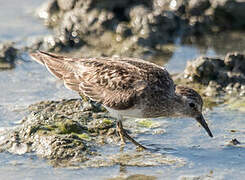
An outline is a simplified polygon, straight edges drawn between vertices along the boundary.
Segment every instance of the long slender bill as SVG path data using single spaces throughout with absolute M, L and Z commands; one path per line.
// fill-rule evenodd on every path
M 208 126 L 202 114 L 201 115 L 196 118 L 196 119 L 202 126 L 206 131 L 210 137 L 213 137 L 213 135 Z

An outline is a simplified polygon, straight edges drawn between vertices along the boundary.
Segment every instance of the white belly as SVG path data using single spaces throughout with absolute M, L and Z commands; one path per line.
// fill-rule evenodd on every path
M 131 117 L 138 118 L 143 118 L 143 114 L 142 109 L 138 109 L 134 108 L 125 110 L 116 110 L 106 107 L 105 107 L 109 112 L 111 116 L 115 117 L 116 118 L 121 118 L 121 116 Z

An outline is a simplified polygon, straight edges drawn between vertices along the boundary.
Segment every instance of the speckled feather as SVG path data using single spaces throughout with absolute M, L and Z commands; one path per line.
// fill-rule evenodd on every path
M 83 94 L 93 100 L 103 104 L 111 114 L 119 120 L 117 124 L 122 143 L 124 141 L 124 137 L 126 137 L 136 145 L 145 148 L 128 135 L 123 128 L 121 120 L 123 116 L 128 116 L 142 118 L 150 118 L 166 116 L 167 117 L 173 116 L 188 117 L 193 117 L 202 125 L 211 138 L 213 136 L 202 114 L 202 108 L 203 102 L 201 97 L 197 92 L 190 88 L 182 86 L 176 86 L 170 76 L 166 69 L 140 59 L 130 58 L 70 58 L 40 51 L 39 52 L 30 54 L 34 60 L 46 66 L 51 73 L 60 79 L 64 81 L 65 86 L 82 94 Z
M 194 90 L 190 88 L 183 86 L 180 85 L 176 86 L 176 88 L 175 92 L 178 94 L 180 94 L 188 98 L 188 99 L 192 99 L 195 102 L 202 107 L 203 103 L 202 97 Z
M 152 63 L 147 62 L 143 60 L 134 58 L 78 58 L 71 58 L 55 55 L 57 54 L 48 53 L 39 51 L 39 52 L 30 54 L 34 59 L 48 68 L 50 72 L 60 79 L 63 80 L 65 85 L 69 88 L 83 94 L 93 100 L 101 103 L 105 106 L 117 110 L 124 110 L 132 108 L 141 104 L 153 108 L 161 104 L 158 104 L 159 100 L 168 102 L 169 97 L 174 97 L 175 85 L 168 72 L 163 68 Z

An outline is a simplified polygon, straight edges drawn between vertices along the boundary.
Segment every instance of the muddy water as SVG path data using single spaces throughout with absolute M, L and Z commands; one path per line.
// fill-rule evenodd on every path
M 105 179 L 119 177 L 126 177 L 138 174 L 156 177 L 161 179 L 191 178 L 195 177 L 219 179 L 240 179 L 245 176 L 245 148 L 244 144 L 236 146 L 228 146 L 228 142 L 233 138 L 237 138 L 240 142 L 245 142 L 245 125 L 244 121 L 245 113 L 242 109 L 239 111 L 228 107 L 228 105 L 221 105 L 210 110 L 206 110 L 205 115 L 212 131 L 214 135 L 213 139 L 209 138 L 204 130 L 200 128 L 194 120 L 190 119 L 176 119 L 166 118 L 153 120 L 160 123 L 157 129 L 166 130 L 161 133 L 154 133 L 157 128 L 147 129 L 145 133 L 139 133 L 137 139 L 157 153 L 182 159 L 186 164 L 178 168 L 178 166 L 166 165 L 152 167 L 116 166 L 101 168 L 87 168 L 83 169 L 69 168 L 54 168 L 48 164 L 45 160 L 40 159 L 31 153 L 19 156 L 6 153 L 0 153 L 0 179 Z M 26 115 L 25 108 L 32 103 L 43 100 L 52 99 L 73 98 L 78 96 L 74 93 L 64 88 L 62 84 L 54 78 L 40 65 L 31 61 L 26 53 L 23 53 L 18 61 L 15 69 L 0 72 L 0 128 L 12 126 Z M 42 2 L 41 0 L 30 0 L 20 1 L 14 0 L 8 1 L 0 0 L 1 7 L 0 16 L 0 41 L 10 40 L 25 41 L 26 37 L 51 33 L 42 26 L 41 22 L 33 16 L 34 9 L 39 6 Z M 193 45 L 182 44 L 180 40 L 176 41 L 173 54 L 170 59 L 157 60 L 163 64 L 167 61 L 166 65 L 171 73 L 180 72 L 184 69 L 187 60 L 203 55 L 214 56 L 218 55 L 222 56 L 231 51 L 237 51 L 244 52 L 245 45 L 243 39 L 245 33 L 239 32 L 231 32 L 219 36 L 207 37 Z M 119 147 L 107 145 L 99 150 L 102 154 L 113 153 L 119 153 Z M 134 151 L 134 146 L 129 143 L 124 151 Z M 128 120 L 125 124 L 128 128 L 132 122 Z M 139 128 L 139 132 L 145 131 L 145 128 Z

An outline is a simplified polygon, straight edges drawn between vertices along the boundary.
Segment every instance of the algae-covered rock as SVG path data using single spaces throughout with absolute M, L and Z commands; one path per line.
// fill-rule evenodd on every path
M 115 122 L 112 118 L 108 117 L 107 112 L 104 111 L 99 104 L 92 104 L 89 109 L 84 107 L 88 105 L 82 101 L 78 99 L 70 99 L 72 100 L 52 101 L 44 101 L 30 106 L 29 108 L 30 114 L 22 120 L 22 124 L 12 129 L 10 129 L 1 134 L 1 145 L 0 147 L 1 151 L 8 151 L 17 154 L 23 154 L 27 152 L 34 152 L 39 156 L 50 160 L 55 165 L 63 164 L 64 166 L 76 162 L 83 162 L 88 160 L 90 155 L 91 156 L 96 154 L 95 148 L 101 146 L 100 138 L 104 138 L 106 143 L 106 139 L 115 136 L 115 133 L 106 134 L 110 129 L 114 129 Z M 101 109 L 99 113 L 97 109 Z
M 8 42 L 6 43 L 1 43 L 0 46 L 0 69 L 10 69 L 14 67 L 14 62 L 16 58 L 17 54 L 17 49 L 13 47 L 13 43 Z
M 74 166 L 79 168 L 94 167 L 101 167 L 118 165 L 139 166 L 157 166 L 163 164 L 177 167 L 185 165 L 185 161 L 182 159 L 163 155 L 159 153 L 152 153 L 148 151 L 127 151 L 118 153 L 119 148 L 118 143 L 120 139 L 116 134 L 115 126 L 115 122 L 102 107 L 98 104 L 80 99 L 69 99 L 71 100 L 51 101 L 43 101 L 29 106 L 29 115 L 22 119 L 21 125 L 11 128 L 4 128 L 0 129 L 0 152 L 6 151 L 7 152 L 21 155 L 29 152 L 33 152 L 38 156 L 46 159 L 54 166 L 63 166 L 61 167 Z M 116 150 L 107 152 L 106 147 L 115 145 Z M 105 149 L 104 151 L 100 149 Z

